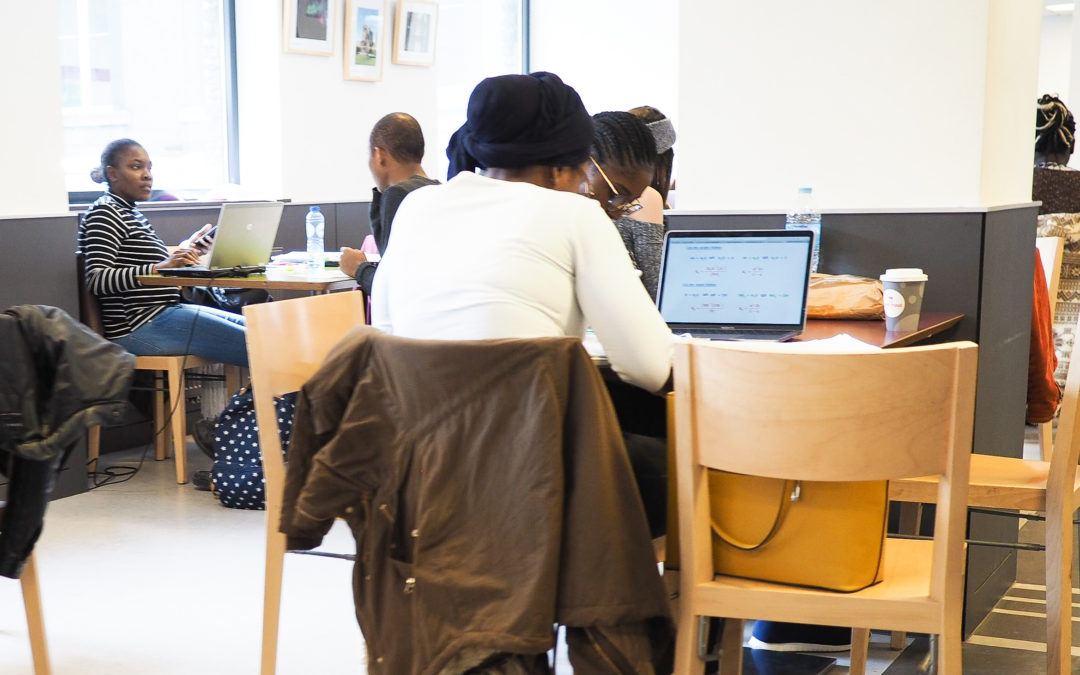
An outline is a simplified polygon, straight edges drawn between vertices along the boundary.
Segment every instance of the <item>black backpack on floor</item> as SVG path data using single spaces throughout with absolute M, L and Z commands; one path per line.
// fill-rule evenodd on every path
M 265 482 L 261 460 L 258 430 L 251 387 L 245 387 L 235 394 L 219 417 L 214 430 L 215 459 L 212 470 L 212 489 L 224 507 L 242 509 L 265 510 Z M 279 432 L 283 454 L 287 451 L 295 413 L 296 393 L 275 399 Z

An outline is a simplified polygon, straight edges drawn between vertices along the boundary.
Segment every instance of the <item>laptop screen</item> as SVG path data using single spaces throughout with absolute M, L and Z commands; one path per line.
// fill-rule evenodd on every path
M 670 231 L 665 240 L 658 303 L 663 318 L 671 325 L 702 326 L 801 326 L 804 320 L 812 239 L 808 231 L 771 230 L 767 231 Z

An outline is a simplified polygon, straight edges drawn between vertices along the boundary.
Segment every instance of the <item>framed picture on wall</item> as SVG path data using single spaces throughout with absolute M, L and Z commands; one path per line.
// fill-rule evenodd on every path
M 284 12 L 283 22 L 284 30 L 284 50 L 289 52 L 330 56 L 334 50 L 334 41 L 337 34 L 336 18 L 338 13 L 337 0 L 283 0 Z
M 397 64 L 430 66 L 434 63 L 437 31 L 438 3 L 433 0 L 398 0 L 394 33 L 393 63 Z
M 346 0 L 344 50 L 344 78 L 352 80 L 377 81 L 381 79 L 383 56 L 385 13 L 385 0 Z

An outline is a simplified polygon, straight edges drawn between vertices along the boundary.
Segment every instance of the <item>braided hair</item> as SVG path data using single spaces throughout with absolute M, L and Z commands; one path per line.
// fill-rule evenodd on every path
M 123 138 L 112 141 L 108 144 L 102 153 L 100 159 L 100 164 L 91 170 L 90 175 L 91 179 L 96 183 L 108 183 L 106 168 L 110 166 L 117 166 L 120 155 L 132 147 L 142 148 L 141 144 L 129 138 Z
M 608 164 L 616 165 L 630 169 L 644 169 L 652 173 L 657 158 L 655 140 L 644 122 L 628 112 L 609 111 L 598 113 L 592 116 L 594 130 L 593 141 L 590 151 L 600 165 Z
M 671 146 L 659 153 L 655 165 L 655 169 L 652 187 L 659 192 L 666 206 L 667 198 L 671 183 L 674 151 Z M 660 122 L 669 119 L 661 112 L 652 106 L 639 106 L 628 111 L 649 124 Z
M 1055 95 L 1045 94 L 1038 101 L 1036 120 L 1036 131 L 1035 152 L 1044 155 L 1059 154 L 1071 155 L 1075 146 L 1075 137 L 1076 123 L 1072 114 L 1061 100 Z

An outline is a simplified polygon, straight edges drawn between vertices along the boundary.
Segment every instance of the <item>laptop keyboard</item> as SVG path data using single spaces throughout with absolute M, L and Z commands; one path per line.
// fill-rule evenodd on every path
M 702 338 L 713 340 L 778 340 L 790 335 L 790 331 L 777 332 L 749 331 L 743 332 L 727 330 L 704 330 L 698 329 L 690 332 L 691 337 Z

